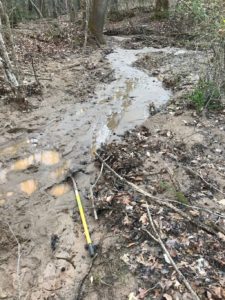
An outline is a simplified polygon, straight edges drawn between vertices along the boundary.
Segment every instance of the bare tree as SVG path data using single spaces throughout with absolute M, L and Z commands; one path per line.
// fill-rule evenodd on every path
M 22 99 L 22 90 L 20 86 L 19 81 L 16 75 L 16 73 L 13 67 L 13 65 L 10 59 L 6 45 L 4 37 L 4 30 L 2 22 L 2 18 L 3 19 L 8 21 L 8 17 L 4 10 L 2 3 L 2 1 L 0 1 L 0 68 L 4 76 L 5 83 L 10 86 L 11 90 L 15 93 L 16 99 Z M 11 44 L 12 42 L 12 49 L 14 48 L 13 44 L 13 40 L 11 30 L 8 28 L 7 36 L 10 35 L 9 38 Z M 12 50 L 12 53 L 14 53 L 14 55 L 12 55 L 13 59 L 15 59 L 15 54 Z M 7 23 L 8 27 L 10 25 Z
M 108 7 L 110 1 L 108 0 L 92 0 L 91 11 L 90 10 L 89 26 L 90 32 L 95 36 L 97 40 L 100 44 L 104 44 L 105 42 L 103 35 L 103 31 L 105 22 L 106 15 Z

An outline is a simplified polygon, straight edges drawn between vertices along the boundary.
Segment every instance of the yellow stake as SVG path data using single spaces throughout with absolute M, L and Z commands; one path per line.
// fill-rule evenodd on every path
M 92 257 L 94 256 L 94 248 L 90 235 L 89 230 L 86 219 L 82 203 L 78 190 L 76 182 L 72 176 L 71 175 L 71 179 L 73 183 L 73 185 L 75 192 L 75 196 L 77 203 L 81 219 L 84 230 L 85 235 L 88 246 L 88 248 L 89 252 Z

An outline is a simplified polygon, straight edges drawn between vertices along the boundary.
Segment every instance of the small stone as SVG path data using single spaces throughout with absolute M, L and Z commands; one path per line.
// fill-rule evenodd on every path
M 221 154 L 222 152 L 222 150 L 217 148 L 216 150 L 215 148 L 215 152 Z

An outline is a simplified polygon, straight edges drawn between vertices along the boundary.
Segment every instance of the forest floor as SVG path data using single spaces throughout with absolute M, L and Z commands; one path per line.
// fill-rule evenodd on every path
M 193 88 L 207 62 L 204 51 L 193 51 L 189 36 L 177 37 L 166 22 L 151 21 L 147 13 L 138 18 L 134 17 L 107 25 L 107 46 L 101 49 L 92 45 L 84 50 L 80 45 L 82 41 L 78 29 L 70 29 L 65 22 L 60 28 L 54 23 L 49 27 L 44 24 L 24 24 L 15 29 L 15 41 L 20 67 L 26 76 L 25 80 L 30 87 L 26 105 L 20 106 L 4 98 L 0 110 L 1 135 L 0 140 L 0 208 L 1 217 L 0 236 L 0 299 L 83 299 L 87 300 L 134 299 L 194 299 L 175 271 L 169 256 L 163 252 L 160 244 L 152 239 L 151 216 L 163 242 L 177 266 L 201 299 L 225 299 L 225 293 L 225 220 L 225 125 L 224 110 L 198 113 L 193 108 L 187 96 Z M 106 122 L 110 132 L 103 147 L 96 144 L 96 131 L 100 114 L 113 113 L 106 110 L 122 94 L 117 90 L 114 96 L 107 99 L 106 108 L 99 97 L 99 90 L 106 90 L 109 85 L 118 80 L 106 56 L 113 51 L 117 51 L 118 47 L 133 51 L 147 47 L 156 47 L 157 51 L 150 49 L 138 55 L 133 67 L 143 71 L 170 92 L 171 97 L 167 104 L 159 107 L 156 98 L 154 104 L 150 101 L 146 110 L 148 117 L 136 127 L 137 123 L 129 124 L 132 130 L 117 134 L 117 127 L 122 119 L 107 117 Z M 85 240 L 74 197 L 67 175 L 70 169 L 74 170 L 84 203 L 93 240 L 97 247 L 97 256 L 91 259 L 85 249 Z M 101 162 L 93 156 L 96 146 L 101 157 L 121 176 L 132 183 L 133 187 L 117 178 L 105 167 L 100 174 Z M 99 220 L 94 221 L 90 202 L 88 198 L 90 187 L 101 174 L 94 191 Z M 124 107 L 123 115 L 137 96 L 132 95 L 135 83 L 128 84 L 125 95 L 129 100 Z M 42 87 L 41 91 L 32 78 L 35 69 Z M 149 193 L 149 197 L 136 190 L 136 186 Z

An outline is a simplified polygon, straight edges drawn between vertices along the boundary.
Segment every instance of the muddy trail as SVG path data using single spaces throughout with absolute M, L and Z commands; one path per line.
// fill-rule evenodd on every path
M 29 106 L 19 111 L 9 102 L 0 108 L 1 129 L 0 146 L 0 208 L 1 214 L 0 299 L 183 299 L 191 299 L 174 274 L 167 258 L 158 258 L 164 254 L 141 233 L 138 222 L 143 226 L 148 225 L 141 196 L 126 188 L 104 170 L 95 191 L 99 220 L 94 220 L 89 195 L 91 186 L 99 175 L 101 164 L 97 163 L 93 152 L 97 150 L 118 173 L 154 194 L 177 199 L 191 198 L 191 204 L 204 205 L 221 215 L 224 211 L 224 179 L 225 169 L 223 157 L 224 149 L 224 111 L 216 116 L 210 115 L 201 119 L 182 102 L 183 96 L 199 80 L 199 73 L 206 64 L 204 52 L 173 48 L 147 47 L 130 37 L 108 37 L 108 48 L 82 51 L 64 51 L 46 56 L 44 62 L 36 61 L 43 89 L 40 95 L 31 94 L 28 98 Z M 194 274 L 202 299 L 213 299 L 207 295 L 224 295 L 224 274 L 223 253 L 217 240 L 209 235 L 199 236 L 195 230 L 192 238 L 196 246 L 197 241 L 208 241 L 207 248 L 213 247 L 212 254 L 217 257 L 212 261 L 205 259 L 203 249 L 198 256 L 192 258 L 193 250 L 188 253 L 188 259 L 195 259 L 198 263 L 190 270 L 186 270 L 189 278 Z M 97 256 L 92 260 L 85 249 L 85 239 L 71 184 L 67 179 L 67 173 L 73 169 L 84 204 L 93 241 L 97 246 Z M 176 220 L 169 224 L 169 218 L 161 219 L 163 229 L 168 228 L 166 232 L 172 235 L 178 221 L 181 225 L 176 231 L 184 232 L 180 241 L 170 238 L 168 243 L 181 264 L 181 268 L 189 268 L 173 248 L 183 242 L 188 248 L 189 235 L 193 228 L 182 223 L 178 216 L 165 210 L 165 215 Z M 190 166 L 204 174 L 209 184 L 202 185 L 200 178 L 191 180 L 181 167 L 177 168 L 176 162 Z M 224 226 L 224 218 L 216 216 L 216 225 Z M 193 209 L 195 218 L 205 218 L 209 215 L 197 215 Z M 33 70 L 25 66 L 23 71 L 28 74 Z M 210 273 L 211 264 L 219 268 Z M 176 175 L 170 174 L 170 169 L 175 170 Z M 45 42 L 40 47 L 45 50 Z M 136 209 L 141 202 L 140 210 Z M 30 81 L 29 75 L 25 80 Z

